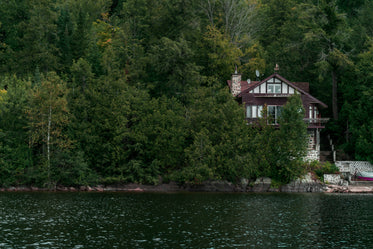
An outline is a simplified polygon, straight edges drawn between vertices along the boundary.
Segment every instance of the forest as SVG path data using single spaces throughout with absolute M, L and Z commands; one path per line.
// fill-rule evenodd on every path
M 328 105 L 321 115 L 331 118 L 325 130 L 335 141 L 337 148 L 356 160 L 373 160 L 373 1 L 367 0 L 167 0 L 9 0 L 0 2 L 0 186 L 27 185 L 54 187 L 58 185 L 70 186 L 135 182 L 149 184 L 172 181 L 198 183 L 210 179 L 236 181 L 241 178 L 268 176 L 280 182 L 288 182 L 303 173 L 306 130 L 302 113 L 294 111 L 301 105 L 298 97 L 290 98 L 281 117 L 279 130 L 263 122 L 260 128 L 246 125 L 243 109 L 230 94 L 226 83 L 237 65 L 244 78 L 256 79 L 255 71 L 259 70 L 261 78 L 272 74 L 275 63 L 280 65 L 280 74 L 291 81 L 310 82 L 310 93 Z

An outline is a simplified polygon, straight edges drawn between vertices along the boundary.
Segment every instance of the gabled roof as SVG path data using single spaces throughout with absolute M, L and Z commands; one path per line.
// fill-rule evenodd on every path
M 250 93 L 250 91 L 254 89 L 267 81 L 275 77 L 276 78 L 284 82 L 292 87 L 302 94 L 306 96 L 310 99 L 312 103 L 316 103 L 325 108 L 327 108 L 327 105 L 321 101 L 309 94 L 308 91 L 309 87 L 307 82 L 291 82 L 286 79 L 280 75 L 276 73 L 275 73 L 260 81 L 253 81 L 249 84 L 248 85 L 246 81 L 241 81 L 241 93 L 236 96 L 238 97 L 242 97 L 242 95 Z M 229 87 L 231 87 L 231 83 L 229 81 Z
M 309 93 L 309 83 L 307 82 L 293 82 L 294 86 L 295 85 L 299 88 L 308 93 Z

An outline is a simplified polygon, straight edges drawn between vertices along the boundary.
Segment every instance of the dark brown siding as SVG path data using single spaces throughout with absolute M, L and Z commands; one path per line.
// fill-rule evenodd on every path
M 250 94 L 246 94 L 243 96 L 242 97 L 242 102 L 246 103 L 248 105 L 283 105 L 286 103 L 287 99 L 286 97 L 255 97 L 254 94 Z
M 281 105 L 279 106 L 285 105 L 287 101 L 287 97 L 258 97 L 254 95 L 256 94 L 251 93 L 247 93 L 242 96 L 242 103 L 244 103 L 247 105 L 275 105 Z M 306 95 L 302 94 L 301 93 L 301 98 L 305 112 L 305 118 L 309 118 L 309 106 L 311 105 L 315 105 L 313 102 L 312 98 Z

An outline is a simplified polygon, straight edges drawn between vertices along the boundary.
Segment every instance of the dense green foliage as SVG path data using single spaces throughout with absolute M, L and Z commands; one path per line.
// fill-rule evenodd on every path
M 253 153 L 254 164 L 250 167 L 256 167 L 256 172 L 270 177 L 278 182 L 288 182 L 304 173 L 304 168 L 298 166 L 302 165 L 302 160 L 305 155 L 307 146 L 307 130 L 305 122 L 303 121 L 304 111 L 299 94 L 288 98 L 288 102 L 284 106 L 279 119 L 279 128 L 276 129 L 267 123 L 272 123 L 271 118 L 265 114 L 259 123 L 259 127 L 253 127 L 254 134 L 249 143 L 251 147 L 249 151 Z M 263 113 L 267 112 L 266 108 L 264 108 Z
M 245 77 L 255 79 L 255 69 L 260 69 L 261 76 L 271 74 L 276 63 L 281 66 L 280 74 L 291 80 L 311 82 L 311 93 L 330 106 L 322 115 L 335 117 L 328 130 L 337 140 L 341 148 L 358 159 L 373 161 L 372 73 L 373 69 L 372 43 L 373 31 L 371 25 L 373 2 L 366 0 L 357 1 L 353 4 L 348 1 L 246 0 L 233 1 L 229 0 L 112 0 L 65 1 L 57 0 L 0 1 L 0 185 L 33 184 L 53 187 L 58 184 L 73 185 L 96 183 L 131 182 L 152 183 L 173 180 L 197 183 L 209 179 L 225 179 L 234 181 L 242 177 L 253 177 L 265 175 L 287 182 L 300 174 L 299 162 L 305 150 L 303 142 L 305 129 L 297 99 L 292 99 L 284 111 L 279 130 L 265 123 L 258 128 L 247 126 L 244 120 L 244 111 L 229 94 L 226 84 L 236 64 Z

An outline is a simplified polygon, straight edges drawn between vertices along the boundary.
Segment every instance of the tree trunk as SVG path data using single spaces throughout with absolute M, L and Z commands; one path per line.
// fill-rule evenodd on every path
M 332 104 L 333 118 L 336 120 L 338 120 L 338 111 L 337 94 L 337 75 L 334 69 L 332 71 Z

